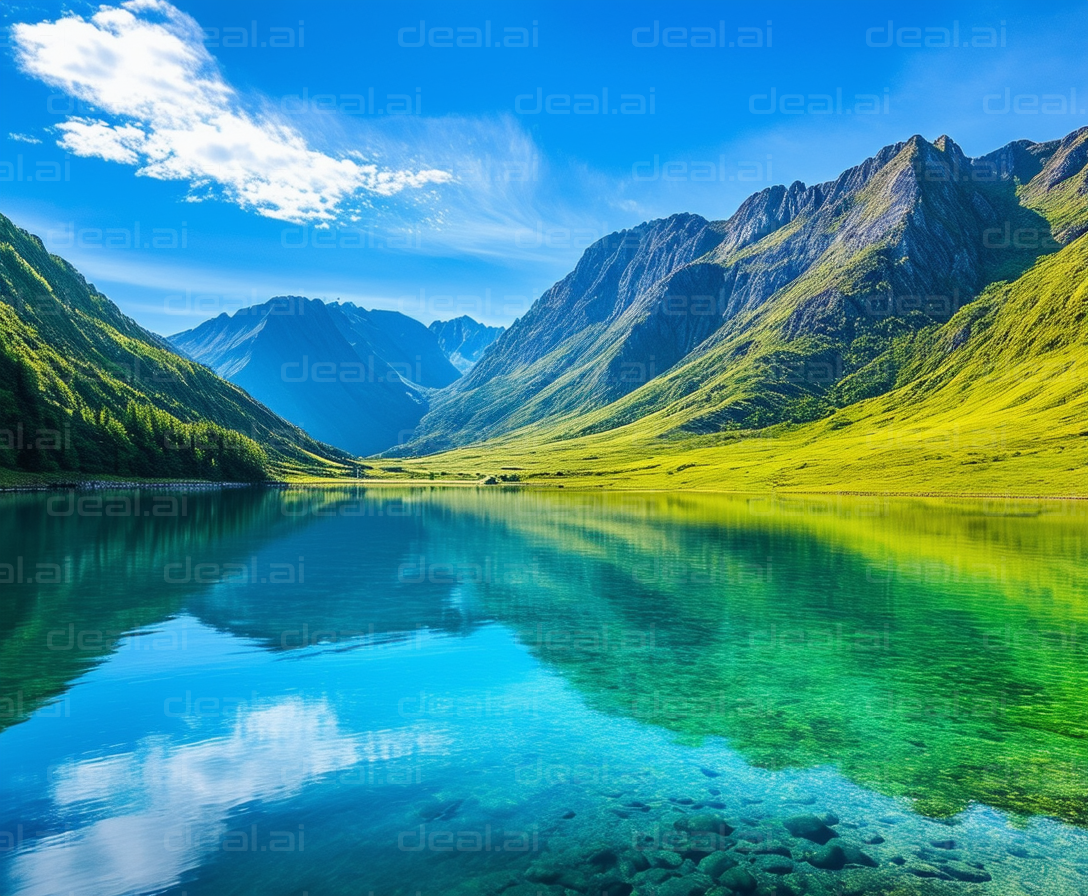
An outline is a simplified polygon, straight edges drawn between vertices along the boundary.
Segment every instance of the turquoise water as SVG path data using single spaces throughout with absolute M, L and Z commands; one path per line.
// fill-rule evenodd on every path
M 489 489 L 361 490 L 97 493 L 0 497 L 0 892 L 17 894 L 416 894 L 462 892 L 546 896 L 732 893 L 1088 893 L 1088 518 L 1082 504 L 568 494 Z

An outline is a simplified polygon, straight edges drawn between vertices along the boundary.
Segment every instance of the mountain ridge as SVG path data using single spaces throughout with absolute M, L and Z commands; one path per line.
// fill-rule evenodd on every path
M 549 290 L 499 339 L 483 363 L 450 389 L 436 396 L 413 437 L 397 454 L 421 454 L 542 429 L 560 439 L 604 431 L 669 407 L 676 413 L 677 432 L 702 433 L 820 419 L 857 397 L 892 385 L 894 375 L 858 377 L 899 340 L 942 322 L 996 281 L 1016 278 L 1042 255 L 1055 251 L 1084 224 L 1083 208 L 1055 187 L 1083 176 L 1087 128 L 1059 140 L 1036 143 L 1020 140 L 971 160 L 947 134 L 931 143 L 918 135 L 887 147 L 826 183 L 769 187 L 750 196 L 728 220 L 713 223 L 694 215 L 676 215 L 612 234 L 590 247 L 571 273 Z M 641 259 L 631 271 L 616 271 L 615 245 L 635 241 L 651 254 L 664 234 L 666 251 L 653 260 Z M 695 225 L 704 239 L 701 252 L 684 255 L 683 229 Z M 539 331 L 550 318 L 566 318 L 574 332 L 561 339 Z M 1009 242 L 1009 234 L 1029 234 L 1031 239 Z M 1064 203 L 1056 214 L 1055 195 Z
M 280 296 L 204 323 L 170 337 L 171 344 L 238 385 L 277 412 L 321 439 L 358 455 L 373 454 L 402 440 L 421 418 L 429 392 L 453 382 L 460 375 L 442 353 L 433 335 L 422 323 L 393 312 L 368 312 L 350 303 L 330 303 L 298 296 Z
M 425 325 L 401 314 L 284 295 L 165 339 L 145 331 L 36 238 L 0 218 L 0 424 L 18 420 L 18 428 L 0 426 L 0 466 L 15 470 L 249 479 L 320 470 L 343 476 L 353 455 L 460 456 L 469 445 L 479 460 L 531 448 L 534 468 L 571 450 L 608 451 L 623 443 L 637 456 L 747 444 L 754 433 L 762 444 L 781 443 L 787 457 L 839 443 L 873 423 L 872 411 L 925 429 L 911 408 L 932 408 L 932 419 L 944 419 L 950 408 L 975 421 L 1011 412 L 994 390 L 1020 395 L 1026 419 L 1057 432 L 1078 459 L 1084 434 L 1063 409 L 1083 405 L 1075 361 L 1086 346 L 1083 303 L 1088 231 L 1088 126 L 1046 143 L 1019 140 L 972 159 L 946 134 L 930 142 L 917 135 L 884 148 L 831 181 L 771 186 L 750 196 L 723 222 L 684 212 L 610 234 L 590 246 L 576 265 L 509 328 L 488 328 L 466 316 Z M 63 429 L 82 447 L 47 453 L 23 442 L 24 430 L 58 433 Z M 1028 390 L 997 367 L 1019 370 Z
M 442 345 L 437 330 L 396 311 L 367 310 L 349 302 L 329 302 L 297 296 L 282 296 L 215 318 L 168 338 L 174 347 L 240 386 L 281 415 L 323 440 L 359 455 L 373 454 L 402 442 L 411 433 L 426 410 L 431 396 L 460 379 L 461 373 L 450 356 L 472 369 L 462 350 L 477 358 L 484 355 L 494 331 L 466 317 L 457 320 L 446 334 L 449 350 Z

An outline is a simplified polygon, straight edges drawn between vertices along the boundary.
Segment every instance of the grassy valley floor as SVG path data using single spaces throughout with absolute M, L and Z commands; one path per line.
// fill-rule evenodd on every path
M 1060 431 L 1035 432 L 1029 417 L 1001 427 L 976 426 L 952 416 L 923 422 L 907 420 L 874 425 L 869 420 L 845 425 L 836 418 L 807 425 L 732 435 L 652 439 L 630 427 L 599 435 L 541 443 L 525 438 L 497 441 L 417 458 L 369 459 L 359 465 L 360 480 L 349 466 L 330 467 L 328 477 L 302 469 L 283 470 L 283 481 L 295 484 L 391 483 L 395 484 L 508 485 L 596 489 L 683 490 L 734 492 L 865 493 L 949 496 L 1088 497 L 1088 438 Z M 72 475 L 40 476 L 0 470 L 0 488 L 59 485 L 74 482 Z M 1082 398 L 1072 413 L 1088 422 L 1088 397 Z M 113 477 L 128 484 L 133 477 Z
M 476 446 L 428 457 L 398 461 L 398 475 L 441 481 L 487 479 L 580 488 L 688 489 L 696 490 L 890 493 L 925 495 L 967 495 L 1088 497 L 1088 450 L 1083 443 L 1072 445 L 1060 436 L 1042 440 L 1029 438 L 1013 427 L 1003 432 L 981 431 L 935 422 L 928 426 L 876 429 L 856 427 L 828 433 L 827 422 L 764 435 L 706 438 L 678 443 L 643 444 L 618 432 L 606 440 L 594 437 L 542 445 L 523 443 Z

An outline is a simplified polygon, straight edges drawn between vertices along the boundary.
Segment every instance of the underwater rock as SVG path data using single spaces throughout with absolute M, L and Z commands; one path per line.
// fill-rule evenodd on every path
M 641 889 L 650 886 L 657 886 L 676 876 L 675 872 L 668 868 L 662 867 L 655 867 L 638 873 L 633 876 L 633 883 Z
M 696 847 L 679 850 L 684 862 L 680 869 L 682 873 L 687 873 L 695 871 L 698 864 L 705 856 L 719 848 L 717 845 L 700 844 Z M 719 847 L 723 849 L 728 847 Z
M 529 883 L 525 882 L 508 888 L 503 891 L 503 896 L 566 896 L 564 888 L 558 885 L 542 885 L 539 883 Z
M 770 842 L 756 845 L 748 851 L 752 855 L 774 855 L 792 858 L 792 851 L 785 845 L 780 843 Z
M 567 890 L 574 890 L 580 892 L 586 892 L 590 890 L 590 877 L 577 867 L 564 867 L 559 877 L 555 882 L 563 887 Z M 598 889 L 593 892 L 599 892 Z
M 921 878 L 934 878 L 948 880 L 948 877 L 941 868 L 922 862 L 913 862 L 904 866 L 905 871 Z
M 783 857 L 777 854 L 770 855 L 761 855 L 753 857 L 752 862 L 753 867 L 760 871 L 771 874 L 780 875 L 784 875 L 792 873 L 794 869 L 794 864 L 791 859 Z
M 750 893 L 756 890 L 758 883 L 755 877 L 746 869 L 738 866 L 724 872 L 718 881 L 722 888 L 735 893 Z
M 535 862 L 526 870 L 524 876 L 527 880 L 532 882 L 549 884 L 558 881 L 562 875 L 564 870 L 562 866 L 542 859 Z
M 949 850 L 953 850 L 957 848 L 957 841 L 950 839 L 944 839 L 940 840 L 936 840 L 930 841 L 930 845 L 938 849 Z
M 457 812 L 464 801 L 463 799 L 455 799 L 457 800 L 444 801 L 430 804 L 420 810 L 419 816 L 426 822 L 451 819 Z
M 726 871 L 737 866 L 738 862 L 730 853 L 719 850 L 708 855 L 701 860 L 698 865 L 699 871 L 716 880 Z
M 649 859 L 640 851 L 632 849 L 627 849 L 618 858 L 616 866 L 619 871 L 625 878 L 630 879 L 640 872 L 645 870 L 650 867 Z
M 713 881 L 706 875 L 695 873 L 686 876 L 670 878 L 657 888 L 657 896 L 702 896 L 713 886 Z
M 851 865 L 867 867 L 878 867 L 879 863 L 873 858 L 856 846 L 851 844 L 842 844 L 842 848 L 846 856 L 847 864 Z
M 819 852 L 805 855 L 805 861 L 814 866 L 826 870 L 840 870 L 846 866 L 846 854 L 840 846 L 832 845 L 825 848 Z
M 595 846 L 587 849 L 583 854 L 583 859 L 584 863 L 590 866 L 598 873 L 616 866 L 619 860 L 619 854 L 611 846 Z
M 840 836 L 815 815 L 808 814 L 790 817 L 784 820 L 783 824 L 790 834 L 795 837 L 807 839 L 821 845 L 825 844 L 831 839 Z
M 927 847 L 922 847 L 916 851 L 916 855 L 924 861 L 938 864 L 961 859 L 963 855 L 957 850 L 934 849 Z
M 982 868 L 959 861 L 950 861 L 941 865 L 941 869 L 950 877 L 959 881 L 974 883 L 982 883 L 992 880 L 991 875 Z
M 649 850 L 645 854 L 651 866 L 655 867 L 674 868 L 678 868 L 683 862 L 683 858 L 677 853 L 670 850 Z
M 593 876 L 585 890 L 586 896 L 629 896 L 633 890 L 632 884 L 624 880 L 615 872 Z M 568 889 L 579 889 L 573 886 Z

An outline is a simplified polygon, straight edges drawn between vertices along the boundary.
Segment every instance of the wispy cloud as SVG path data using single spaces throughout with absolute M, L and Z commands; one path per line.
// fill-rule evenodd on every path
M 19 67 L 25 72 L 82 100 L 103 116 L 72 116 L 59 125 L 61 147 L 77 155 L 137 166 L 139 175 L 189 183 L 192 200 L 220 196 L 267 217 L 294 222 L 328 222 L 341 218 L 353 200 L 382 197 L 453 180 L 450 171 L 432 167 L 384 167 L 354 151 L 336 155 L 314 149 L 294 125 L 266 110 L 251 111 L 238 93 L 224 79 L 214 59 L 205 49 L 199 24 L 164 0 L 129 0 L 116 7 L 102 6 L 89 20 L 73 14 L 51 22 L 15 25 L 12 34 Z
M 517 120 L 508 115 L 468 117 L 454 116 L 430 119 L 413 116 L 387 123 L 386 141 L 403 141 L 399 152 L 407 152 L 412 145 L 426 145 L 432 162 L 453 174 L 453 181 L 443 190 L 441 201 L 424 208 L 392 207 L 373 210 L 370 221 L 389 230 L 417 228 L 425 232 L 421 250 L 441 254 L 471 255 L 504 264 L 553 258 L 564 246 L 577 255 L 593 241 L 621 226 L 613 198 L 617 193 L 614 182 L 582 165 L 569 161 L 558 167 Z
M 40 144 L 42 141 L 38 138 L 25 134 L 12 132 L 8 134 L 8 139 L 13 141 L 26 143 L 29 144 Z
M 625 196 L 623 182 L 569 158 L 551 159 L 514 114 L 424 116 L 417 114 L 364 119 L 348 114 L 286 110 L 283 99 L 231 85 L 204 44 L 200 24 L 164 0 L 127 0 L 115 6 L 101 6 L 93 15 L 14 25 L 11 35 L 20 70 L 82 101 L 80 110 L 56 126 L 60 147 L 74 154 L 134 167 L 138 175 L 186 184 L 189 201 L 216 199 L 288 225 L 372 230 L 380 243 L 438 257 L 472 257 L 500 268 L 530 264 L 544 281 L 560 276 L 592 241 L 639 220 L 645 210 Z M 96 276 L 101 265 L 89 264 Z

